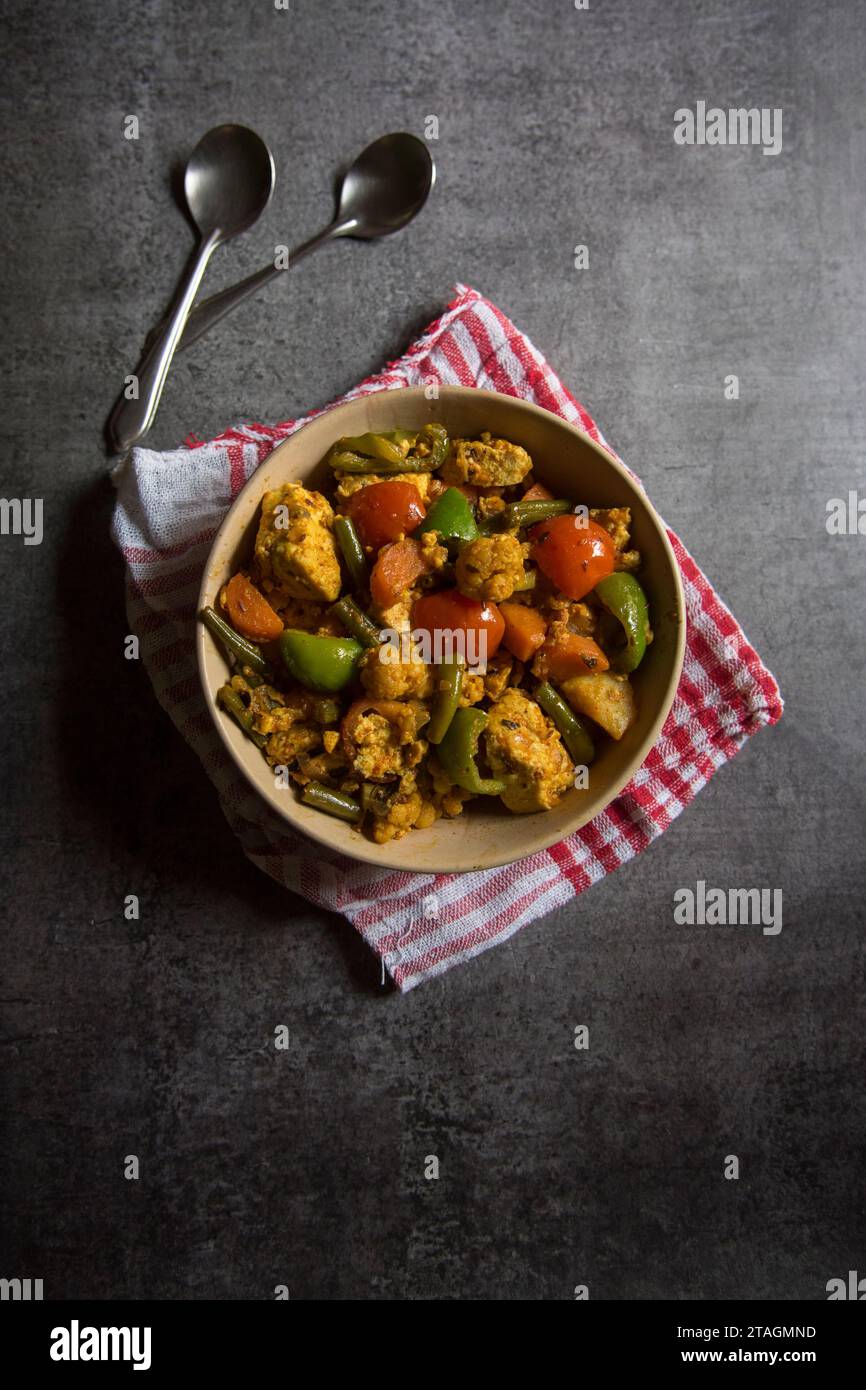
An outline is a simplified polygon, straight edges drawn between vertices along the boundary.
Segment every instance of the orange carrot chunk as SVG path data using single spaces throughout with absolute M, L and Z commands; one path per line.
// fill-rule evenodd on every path
M 519 661 L 528 662 L 545 640 L 546 622 L 538 611 L 527 605 L 504 602 L 498 605 L 505 624 L 503 644 Z
M 372 599 L 381 608 L 387 608 L 393 605 L 418 577 L 426 571 L 427 565 L 421 544 L 411 536 L 384 546 L 381 550 L 371 573 L 370 586 Z
M 283 631 L 283 623 L 275 611 L 255 586 L 243 575 L 239 573 L 232 577 L 225 589 L 226 608 L 232 625 L 241 636 L 256 642 L 266 642 L 276 640 Z
M 543 680 L 561 681 L 577 675 L 583 675 L 606 671 L 609 667 L 608 659 L 600 647 L 589 637 L 566 631 L 557 633 L 546 641 L 538 655 L 532 668 L 535 675 Z

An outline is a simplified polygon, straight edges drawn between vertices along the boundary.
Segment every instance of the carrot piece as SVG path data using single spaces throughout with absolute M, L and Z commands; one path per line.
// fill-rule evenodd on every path
M 387 608 L 394 604 L 418 577 L 426 571 L 427 566 L 421 544 L 411 536 L 382 547 L 370 576 L 370 588 L 373 601 L 381 608 Z
M 584 675 L 606 671 L 609 667 L 608 659 L 600 647 L 589 637 L 567 631 L 558 633 L 553 637 L 548 639 L 539 653 L 533 666 L 533 673 L 541 679 L 564 680 L 576 675 Z
M 497 605 L 506 624 L 502 643 L 519 661 L 528 662 L 545 640 L 546 622 L 538 611 L 527 605 L 504 602 Z
M 233 576 L 225 589 L 225 604 L 231 624 L 241 636 L 256 642 L 277 640 L 283 630 L 283 623 L 275 611 L 255 586 L 243 575 L 239 573 Z
M 554 494 L 549 491 L 543 484 L 536 482 L 524 492 L 521 500 L 525 501 L 540 500 L 554 500 Z

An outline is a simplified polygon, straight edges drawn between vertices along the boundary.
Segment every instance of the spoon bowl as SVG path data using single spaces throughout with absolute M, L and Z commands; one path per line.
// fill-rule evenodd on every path
M 224 123 L 208 131 L 198 143 L 189 159 L 184 178 L 184 192 L 189 209 L 203 237 L 215 232 L 220 243 L 250 228 L 262 214 L 270 201 L 275 181 L 274 161 L 268 147 L 258 135 L 247 127 Z
M 342 181 L 336 224 L 352 223 L 342 234 L 357 238 L 372 239 L 398 231 L 414 218 L 423 207 L 435 182 L 435 166 L 427 145 L 417 137 L 407 132 L 397 132 L 380 137 L 365 148 L 350 167 Z

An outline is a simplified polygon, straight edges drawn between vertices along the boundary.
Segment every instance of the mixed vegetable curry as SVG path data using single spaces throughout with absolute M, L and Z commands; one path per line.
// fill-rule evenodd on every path
M 225 651 L 234 671 L 217 697 L 275 770 L 295 783 L 304 802 L 353 823 L 380 844 L 459 813 L 474 798 L 498 798 L 514 813 L 548 811 L 586 774 L 600 733 L 619 740 L 637 717 L 630 677 L 652 639 L 646 597 L 635 575 L 642 557 L 630 545 L 630 508 L 591 508 L 554 496 L 532 476 L 532 459 L 520 445 L 483 433 L 476 439 L 449 438 L 443 425 L 429 424 L 420 429 L 338 439 L 327 456 L 334 482 L 329 497 L 291 481 L 265 494 L 253 554 L 200 617 Z

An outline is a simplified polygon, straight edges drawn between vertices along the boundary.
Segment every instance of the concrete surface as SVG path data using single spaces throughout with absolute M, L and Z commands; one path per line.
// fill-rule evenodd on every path
M 280 1283 L 297 1299 L 568 1299 L 585 1282 L 592 1298 L 824 1298 L 826 1280 L 863 1265 L 863 537 L 826 534 L 827 499 L 864 492 L 864 34 L 859 4 L 672 0 L 493 3 L 233 3 L 5 2 L 4 245 L 3 495 L 45 498 L 44 544 L 0 536 L 5 677 L 2 897 L 6 915 L 4 1276 L 43 1277 L 46 1297 L 270 1299 Z M 262 224 L 214 260 L 209 287 L 230 283 L 328 219 L 335 170 L 378 132 L 423 128 L 437 114 L 439 183 L 424 218 L 390 244 L 330 247 L 246 306 L 175 366 L 151 441 L 157 447 L 216 432 L 233 418 L 277 419 L 333 397 L 397 351 L 444 304 L 456 279 L 481 287 L 527 331 L 593 412 L 744 624 L 788 699 L 783 724 L 759 735 L 645 856 L 504 946 L 403 998 L 380 987 L 378 968 L 346 923 L 287 897 L 242 858 L 201 772 L 123 653 L 122 570 L 106 536 L 111 502 L 100 432 L 120 383 L 170 296 L 192 240 L 169 179 L 206 127 L 233 118 L 258 128 L 276 150 L 278 190 Z M 697 882 L 783 889 L 783 932 L 675 926 L 672 893 Z M 673 111 L 697 103 L 784 109 L 783 152 L 675 145 Z M 127 893 L 141 896 L 141 921 L 123 920 Z M 290 1027 L 290 1051 L 274 1053 L 274 1027 Z M 577 1024 L 590 1026 L 590 1051 L 573 1048 Z M 440 1158 L 440 1180 L 424 1180 L 425 1155 Z M 140 1180 L 123 1179 L 125 1156 L 139 1156 Z M 122 138 L 126 115 L 140 117 L 139 140 Z M 739 1181 L 722 1176 L 727 1154 L 739 1156 Z M 574 270 L 575 245 L 589 247 L 589 269 Z M 728 374 L 739 376 L 740 400 L 723 398 Z

